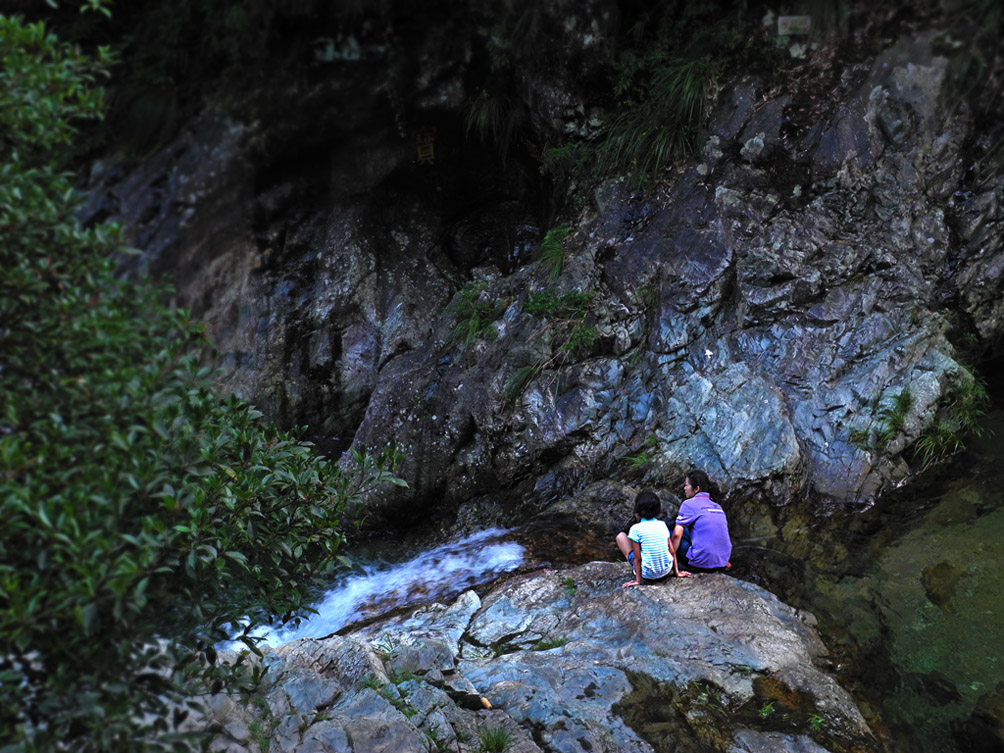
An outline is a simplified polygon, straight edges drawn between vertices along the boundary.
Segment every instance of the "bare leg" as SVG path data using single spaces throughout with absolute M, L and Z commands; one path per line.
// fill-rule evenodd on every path
M 626 560 L 628 559 L 628 555 L 632 550 L 631 542 L 626 533 L 624 532 L 619 532 L 616 537 L 616 542 L 619 549 Z

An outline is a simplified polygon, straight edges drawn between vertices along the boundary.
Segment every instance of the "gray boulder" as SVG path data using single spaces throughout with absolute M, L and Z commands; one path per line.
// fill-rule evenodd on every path
M 369 625 L 348 635 L 296 641 L 265 651 L 266 681 L 249 704 L 215 701 L 215 750 L 252 750 L 256 744 L 290 753 L 442 750 L 477 751 L 487 735 L 503 736 L 515 751 L 553 753 L 691 750 L 754 753 L 767 750 L 812 753 L 819 750 L 848 750 L 871 741 L 871 733 L 854 701 L 833 677 L 811 616 L 787 606 L 757 586 L 722 575 L 702 575 L 626 590 L 619 586 L 630 575 L 624 565 L 596 562 L 565 571 L 547 570 L 513 578 L 480 598 L 470 591 L 451 605 L 434 605 Z

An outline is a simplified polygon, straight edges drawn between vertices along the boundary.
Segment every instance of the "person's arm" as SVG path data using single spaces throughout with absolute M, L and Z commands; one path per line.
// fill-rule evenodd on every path
M 674 555 L 674 559 L 685 529 L 682 525 L 676 524 L 674 527 L 670 542 L 670 548 Z
M 639 542 L 631 540 L 632 547 L 634 554 L 634 559 L 635 579 L 623 584 L 621 588 L 626 588 L 641 585 L 641 550 Z
M 678 567 L 678 562 L 676 553 L 684 532 L 684 527 L 680 525 L 675 525 L 669 541 L 669 548 L 673 558 L 673 566 L 675 573 L 678 577 L 687 577 L 692 574 L 687 571 L 680 571 Z

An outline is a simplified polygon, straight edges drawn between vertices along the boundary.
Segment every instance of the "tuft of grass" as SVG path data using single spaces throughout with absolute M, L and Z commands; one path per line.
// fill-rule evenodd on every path
M 774 701 L 769 701 L 761 706 L 758 710 L 757 714 L 761 719 L 765 719 L 769 717 L 775 713 Z
M 471 100 L 465 108 L 464 117 L 465 134 L 469 138 L 473 132 L 483 143 L 494 145 L 503 166 L 523 122 L 522 109 L 507 95 L 482 89 L 478 96 Z
M 558 278 L 564 266 L 566 254 L 564 244 L 565 240 L 574 228 L 567 226 L 553 228 L 547 232 L 536 250 L 536 257 L 552 282 Z
M 527 385 L 538 372 L 539 367 L 536 365 L 519 367 L 508 377 L 503 388 L 503 400 L 506 405 L 511 405 L 515 403 L 517 398 L 523 393 Z
M 454 314 L 457 320 L 449 334 L 447 342 L 451 345 L 460 344 L 465 349 L 478 337 L 489 330 L 492 324 L 504 311 L 507 304 L 503 301 L 486 300 L 483 295 L 486 286 L 481 284 L 467 286 L 459 292 L 456 301 L 447 308 L 448 312 Z
M 376 677 L 367 677 L 359 682 L 359 687 L 369 688 L 378 691 L 382 691 L 383 685 Z
M 893 401 L 891 406 L 884 409 L 881 414 L 882 418 L 895 433 L 899 433 L 903 431 L 905 426 L 905 419 L 915 402 L 915 400 L 910 390 L 907 387 L 893 397 Z
M 717 77 L 716 65 L 709 55 L 696 58 L 676 58 L 659 64 L 654 68 L 640 101 L 633 103 L 613 120 L 605 133 L 599 154 L 602 169 L 625 172 L 640 176 L 653 177 L 668 163 L 680 159 L 694 150 L 698 131 L 705 118 L 707 103 L 716 87 Z
M 565 577 L 562 582 L 562 587 L 570 597 L 574 597 L 577 589 L 577 585 L 575 581 L 569 577 Z
M 251 741 L 257 745 L 261 753 L 269 753 L 271 740 L 271 731 L 266 724 L 259 720 L 251 720 L 248 725 L 248 735 Z
M 379 654 L 385 658 L 392 656 L 398 647 L 392 635 L 387 635 L 373 645 L 374 650 Z
M 450 753 L 451 749 L 449 742 L 450 741 L 440 738 L 434 729 L 429 729 L 425 732 L 427 740 L 429 753 Z
M 530 650 L 535 651 L 544 651 L 556 648 L 560 648 L 568 643 L 568 637 L 560 637 L 555 639 L 542 639 L 533 645 Z
M 884 452 L 890 443 L 905 430 L 905 420 L 915 403 L 915 399 L 908 387 L 904 389 L 892 397 L 892 402 L 879 411 L 870 447 L 868 441 L 869 431 L 857 429 L 851 431 L 850 436 L 851 442 L 860 449 L 865 450 L 871 449 L 879 453 Z
M 915 455 L 925 467 L 963 450 L 966 436 L 983 436 L 985 430 L 980 421 L 989 403 L 985 385 L 981 379 L 974 377 L 969 377 L 956 387 L 951 399 L 941 413 L 941 417 L 923 434 L 918 438 L 913 447 Z
M 512 745 L 512 733 L 503 726 L 484 726 L 477 728 L 476 733 L 479 741 L 478 753 L 506 753 Z
M 408 681 L 419 680 L 421 679 L 415 674 L 411 672 L 396 672 L 390 677 L 390 681 L 396 686 Z
M 952 400 L 949 406 L 951 413 L 962 431 L 982 436 L 985 431 L 979 422 L 990 402 L 985 383 L 981 378 L 974 376 L 963 381 L 956 389 Z
M 570 141 L 559 146 L 545 148 L 538 157 L 545 171 L 559 180 L 582 173 L 585 169 L 593 154 L 593 150 L 590 145 L 580 141 Z
M 658 445 L 658 437 L 653 434 L 647 437 L 642 449 L 633 455 L 622 458 L 627 462 L 629 470 L 636 470 L 642 467 L 651 461 L 654 455 L 654 451 Z
M 570 291 L 560 295 L 556 295 L 551 288 L 542 291 L 529 293 L 524 309 L 528 314 L 539 315 L 545 318 L 551 318 L 560 316 L 564 318 L 580 318 L 585 315 L 587 307 L 593 297 L 593 293 L 584 293 L 580 291 Z
M 863 451 L 867 451 L 872 449 L 869 432 L 865 429 L 852 429 L 850 432 L 849 437 L 851 444 Z
M 646 309 L 655 305 L 659 299 L 659 292 L 657 288 L 650 283 L 648 283 L 639 288 L 636 294 L 639 301 Z

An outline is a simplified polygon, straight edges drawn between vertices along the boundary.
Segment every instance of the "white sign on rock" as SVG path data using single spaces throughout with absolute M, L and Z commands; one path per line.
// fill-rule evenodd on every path
M 779 36 L 801 35 L 806 35 L 810 33 L 811 21 L 811 16 L 778 16 L 778 32 Z

